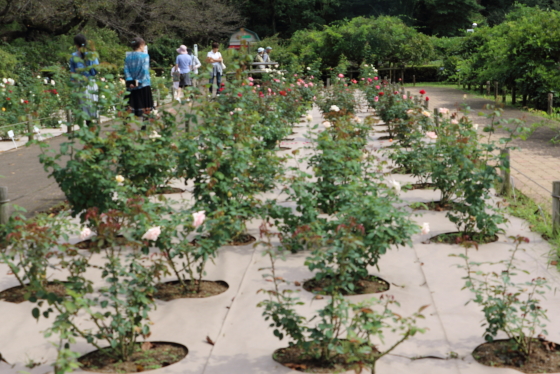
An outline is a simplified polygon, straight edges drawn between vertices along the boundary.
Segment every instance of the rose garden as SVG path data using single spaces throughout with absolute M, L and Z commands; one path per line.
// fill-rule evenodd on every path
M 391 373 L 441 373 L 560 372 L 559 323 L 554 317 L 560 306 L 555 292 L 559 279 L 557 270 L 548 266 L 549 244 L 525 222 L 506 213 L 501 192 L 501 171 L 509 167 L 503 151 L 528 131 L 520 121 L 501 121 L 499 108 L 490 111 L 490 125 L 478 126 L 469 119 L 469 107 L 429 109 L 429 93 L 385 81 L 372 65 L 362 64 L 356 78 L 347 77 L 343 68 L 333 70 L 326 87 L 314 65 L 293 71 L 272 70 L 258 79 L 247 77 L 237 65 L 220 97 L 208 98 L 192 87 L 193 101 L 167 104 L 142 123 L 123 110 L 123 85 L 111 75 L 104 76 L 99 101 L 110 121 L 80 127 L 84 114 L 75 103 L 81 95 L 70 86 L 37 79 L 35 92 L 17 92 L 17 82 L 6 80 L 1 89 L 4 102 L 18 107 L 14 116 L 55 108 L 67 108 L 70 131 L 59 149 L 37 139 L 31 143 L 42 148 L 40 161 L 67 197 L 69 210 L 27 218 L 17 210 L 0 230 L 0 335 L 0 372 L 61 373 L 69 372 L 240 373 L 336 372 Z M 48 101 L 67 101 L 58 107 Z

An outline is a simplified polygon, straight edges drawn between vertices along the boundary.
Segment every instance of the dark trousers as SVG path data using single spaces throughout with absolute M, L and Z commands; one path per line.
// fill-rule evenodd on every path
M 211 77 L 209 81 L 210 85 L 210 93 L 212 93 L 213 89 L 212 87 L 214 79 L 215 76 L 216 78 L 218 90 L 217 93 L 221 92 L 219 91 L 221 87 L 221 82 L 222 74 L 218 72 L 215 72 Z

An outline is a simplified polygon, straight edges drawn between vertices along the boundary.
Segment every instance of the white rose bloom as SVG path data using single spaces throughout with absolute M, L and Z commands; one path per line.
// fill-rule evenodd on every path
M 5 78 L 3 78 L 2 81 L 5 85 L 6 84 L 8 83 L 8 80 Z
M 46 86 L 48 83 L 48 79 L 45 78 L 43 81 Z
M 151 135 L 149 137 L 150 139 L 154 139 L 161 138 L 161 134 L 160 136 L 156 131 L 153 131 Z
M 329 128 L 331 127 L 331 123 L 327 121 L 326 121 L 322 123 L 325 128 Z
M 421 234 L 424 235 L 428 234 L 430 231 L 429 223 L 425 222 L 424 222 L 421 229 Z
M 115 178 L 115 180 L 119 183 L 123 183 L 125 179 L 123 176 L 119 175 L 118 174 Z
M 309 67 L 305 68 L 308 70 L 311 70 L 311 68 Z
M 340 111 L 340 108 L 338 106 L 334 105 L 333 104 L 330 108 L 330 111 L 334 111 L 336 112 Z
M 473 124 L 473 128 L 474 130 L 478 130 L 479 126 L 479 124 Z
M 393 188 L 398 192 L 402 191 L 401 190 L 401 184 L 393 179 L 392 179 L 390 180 L 389 181 L 389 186 Z
M 55 81 L 53 80 L 51 80 L 51 85 L 54 86 L 55 86 Z

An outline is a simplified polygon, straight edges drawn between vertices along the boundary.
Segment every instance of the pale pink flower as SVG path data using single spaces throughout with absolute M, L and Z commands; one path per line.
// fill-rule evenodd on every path
M 439 108 L 439 113 L 444 114 L 445 114 L 449 113 L 449 109 L 447 108 Z
M 315 101 L 316 100 L 316 96 L 314 96 L 312 100 Z
M 407 100 L 407 95 L 403 95 L 403 99 L 406 100 Z
M 153 227 L 148 230 L 142 237 L 142 239 L 153 241 L 157 241 L 158 238 L 161 233 L 161 230 L 159 226 L 157 227 Z
M 92 233 L 92 232 L 89 228 L 85 227 L 86 228 L 83 228 L 80 234 L 80 239 L 83 240 L 87 239 Z
M 455 119 L 452 119 L 451 122 L 451 124 L 455 125 L 459 124 L 459 121 Z
M 308 84 L 304 84 L 304 87 L 307 88 L 310 86 Z
M 430 231 L 429 223 L 425 222 L 424 222 L 421 229 L 421 235 L 425 235 L 429 233 Z
M 378 102 L 379 101 L 379 97 L 377 95 L 374 99 L 374 102 Z
M 436 133 L 431 131 L 432 132 L 426 132 L 426 136 L 431 139 L 437 139 L 437 135 Z
M 340 78 L 344 78 L 344 75 L 342 74 L 338 74 L 339 79 Z
M 249 82 L 249 86 L 253 86 L 255 84 L 253 82 Z
M 249 82 L 250 81 L 253 81 L 253 78 L 252 77 L 248 77 Z
M 192 214 L 193 218 L 193 225 L 196 229 L 197 228 L 203 224 L 205 220 L 206 216 L 205 215 L 205 211 L 200 211 Z
M 294 77 L 297 77 L 299 75 L 295 74 L 294 73 Z
M 377 85 L 374 87 L 378 90 L 380 90 L 380 87 L 381 86 Z
M 313 82 L 309 82 L 308 84 L 311 88 L 312 87 L 314 86 Z

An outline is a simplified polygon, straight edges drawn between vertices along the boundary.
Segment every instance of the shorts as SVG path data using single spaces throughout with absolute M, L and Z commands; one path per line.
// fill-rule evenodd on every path
M 192 85 L 192 81 L 190 75 L 190 73 L 182 73 L 180 76 L 179 87 L 182 88 L 186 86 L 190 86 Z

